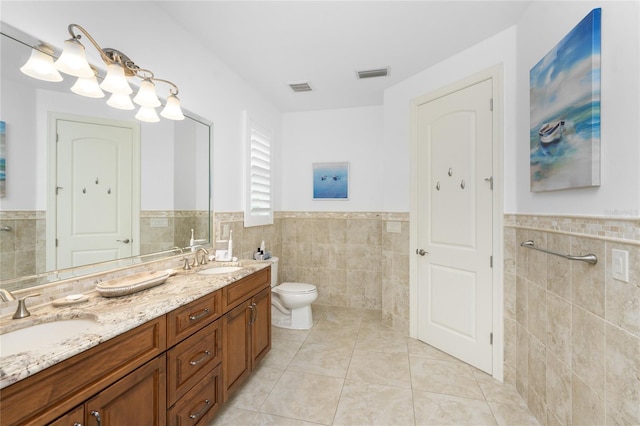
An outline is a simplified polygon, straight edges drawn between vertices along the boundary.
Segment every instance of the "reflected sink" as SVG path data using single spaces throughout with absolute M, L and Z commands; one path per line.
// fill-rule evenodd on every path
M 95 320 L 83 318 L 83 319 L 60 320 L 32 325 L 27 327 L 5 333 L 0 335 L 0 357 L 9 356 L 17 353 L 29 351 L 45 347 L 54 343 L 58 343 L 88 331 L 99 325 Z
M 243 269 L 242 267 L 234 266 L 218 266 L 220 267 L 215 267 L 204 270 L 198 272 L 198 274 L 209 275 L 225 274 L 239 271 L 239 270 Z

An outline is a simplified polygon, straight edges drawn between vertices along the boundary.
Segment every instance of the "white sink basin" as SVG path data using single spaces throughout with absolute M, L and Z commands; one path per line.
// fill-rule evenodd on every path
M 198 272 L 198 274 L 209 275 L 225 274 L 230 273 L 236 272 L 244 268 L 236 266 L 218 266 L 220 267 L 215 267 L 204 270 Z
M 6 333 L 0 335 L 0 357 L 12 355 L 17 353 L 29 351 L 45 347 L 54 343 L 60 342 L 86 332 L 99 325 L 97 322 L 91 319 L 72 319 L 70 320 L 61 320 L 38 324 L 33 325 Z

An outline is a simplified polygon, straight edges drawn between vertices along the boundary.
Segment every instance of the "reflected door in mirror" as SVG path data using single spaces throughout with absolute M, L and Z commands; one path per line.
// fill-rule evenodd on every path
M 134 236 L 132 223 L 138 219 L 132 217 L 132 198 L 134 174 L 132 165 L 135 132 L 130 127 L 57 119 L 57 185 L 56 189 L 57 217 L 57 241 L 56 256 L 58 269 L 78 266 L 127 257 L 137 254 L 132 252 Z

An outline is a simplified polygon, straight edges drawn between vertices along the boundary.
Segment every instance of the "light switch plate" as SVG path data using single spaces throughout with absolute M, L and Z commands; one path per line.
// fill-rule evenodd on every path
M 628 255 L 628 251 L 613 249 L 612 252 L 612 274 L 614 279 L 626 282 L 629 282 L 629 274 Z
M 387 221 L 386 224 L 386 232 L 391 233 L 401 233 L 401 223 L 396 221 Z
M 168 218 L 151 218 L 150 221 L 150 227 L 155 228 L 168 227 Z

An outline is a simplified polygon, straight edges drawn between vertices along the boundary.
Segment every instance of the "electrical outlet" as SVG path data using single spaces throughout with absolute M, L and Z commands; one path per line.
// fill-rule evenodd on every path
M 612 274 L 614 279 L 626 282 L 629 282 L 629 272 L 628 255 L 628 251 L 612 249 Z

